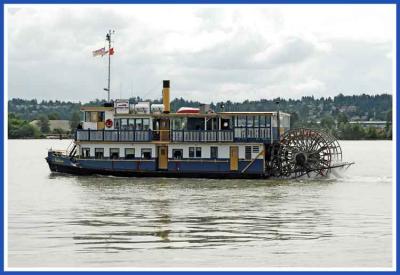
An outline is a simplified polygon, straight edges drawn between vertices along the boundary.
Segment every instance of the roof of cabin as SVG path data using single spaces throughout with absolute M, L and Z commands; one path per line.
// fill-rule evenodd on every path
M 143 116 L 166 117 L 216 117 L 221 116 L 244 115 L 262 115 L 269 116 L 276 115 L 276 111 L 271 112 L 263 111 L 252 112 L 240 111 L 236 111 L 234 112 L 225 112 L 203 113 L 167 113 L 169 114 L 163 113 L 150 113 L 146 114 L 140 113 L 130 114 L 132 113 L 126 114 L 113 114 L 116 116 Z M 113 111 L 115 107 L 92 106 L 82 106 L 81 109 L 83 111 Z M 280 112 L 280 114 L 287 115 L 289 116 L 290 114 L 284 112 Z
M 251 111 L 251 112 L 242 111 L 238 112 L 240 111 L 236 112 L 221 112 L 217 114 L 235 115 L 276 115 L 277 112 L 275 111 L 271 112 L 263 111 L 254 111 L 256 112 Z M 282 112 L 280 110 L 280 114 L 290 115 L 288 113 Z
M 83 106 L 79 109 L 82 111 L 110 111 L 114 110 L 114 107 L 95 106 Z

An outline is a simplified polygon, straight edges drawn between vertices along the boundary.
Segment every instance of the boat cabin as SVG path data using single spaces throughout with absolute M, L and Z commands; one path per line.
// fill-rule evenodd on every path
M 147 102 L 132 104 L 127 100 L 117 100 L 112 105 L 100 106 L 85 106 L 81 108 L 83 115 L 83 120 L 76 132 L 75 141 L 79 149 L 78 158 L 85 159 L 103 160 L 107 159 L 137 161 L 140 165 L 141 170 L 175 170 L 189 171 L 203 169 L 212 171 L 217 170 L 237 171 L 245 168 L 246 163 L 251 165 L 248 172 L 263 173 L 268 149 L 273 144 L 279 141 L 280 134 L 288 130 L 290 126 L 290 115 L 283 112 L 275 112 L 215 112 L 206 105 L 195 108 L 182 108 L 174 113 L 169 112 L 169 100 L 165 99 L 166 90 L 169 95 L 169 85 L 163 89 L 163 104 L 151 104 Z M 198 161 L 203 162 L 199 167 Z

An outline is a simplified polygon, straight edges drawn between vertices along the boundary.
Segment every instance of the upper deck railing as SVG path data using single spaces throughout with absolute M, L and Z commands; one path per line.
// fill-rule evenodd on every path
M 167 135 L 160 135 L 161 131 L 143 130 L 77 130 L 75 137 L 76 141 L 95 141 L 128 142 L 142 142 L 159 141 L 182 142 L 228 142 L 239 141 L 243 142 L 250 141 L 271 141 L 271 128 L 257 129 L 242 129 L 238 128 L 234 130 L 166 130 Z
M 126 131 L 118 130 L 76 130 L 76 141 L 104 141 L 127 142 L 144 142 L 152 140 L 152 130 L 124 130 Z
M 178 142 L 224 142 L 233 141 L 234 139 L 232 130 L 191 130 L 193 131 L 187 130 L 171 130 L 171 141 Z

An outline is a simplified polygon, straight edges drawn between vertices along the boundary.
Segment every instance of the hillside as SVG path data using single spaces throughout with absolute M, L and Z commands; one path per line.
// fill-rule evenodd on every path
M 261 99 L 256 101 L 230 102 L 232 101 L 210 103 L 210 107 L 216 111 L 222 111 L 222 105 L 224 111 L 272 111 L 277 110 L 277 103 L 279 100 L 279 107 L 281 111 L 287 112 L 292 115 L 291 120 L 293 127 L 305 126 L 312 127 L 319 127 L 336 130 L 336 134 L 340 137 L 342 132 L 339 128 L 339 123 L 347 123 L 351 121 L 387 121 L 386 134 L 380 137 L 388 136 L 389 128 L 392 117 L 392 95 L 387 94 L 373 95 L 368 95 L 364 94 L 360 95 L 346 96 L 339 94 L 338 96 L 325 98 L 303 97 L 300 99 Z M 85 103 L 78 103 L 58 101 L 42 101 L 13 98 L 8 101 L 8 113 L 13 115 L 13 119 L 18 119 L 29 122 L 33 120 L 74 120 L 73 125 L 79 118 L 79 110 L 82 105 L 101 105 L 105 100 L 97 100 Z M 191 107 L 197 107 L 201 102 L 189 101 L 182 98 L 175 98 L 171 103 L 171 108 L 173 112 L 184 106 Z M 131 103 L 135 103 L 146 100 L 139 97 L 129 99 Z M 360 134 L 361 129 L 357 129 L 357 137 L 362 137 L 367 136 L 368 129 L 364 131 L 366 135 Z M 161 100 L 149 100 L 154 103 L 161 103 Z M 351 133 L 353 131 L 348 129 L 347 132 Z M 378 133 L 373 133 L 374 138 Z M 353 125 L 352 128 L 358 128 Z

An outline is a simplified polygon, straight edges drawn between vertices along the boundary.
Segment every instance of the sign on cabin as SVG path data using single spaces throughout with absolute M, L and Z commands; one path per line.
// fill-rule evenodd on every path
M 120 99 L 115 101 L 115 110 L 116 114 L 129 114 L 129 100 L 126 100 Z

